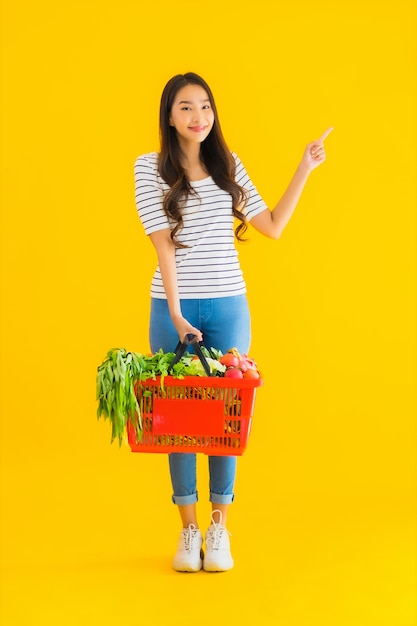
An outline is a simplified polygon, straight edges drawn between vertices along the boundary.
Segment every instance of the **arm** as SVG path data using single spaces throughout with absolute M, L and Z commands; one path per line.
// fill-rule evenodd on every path
M 182 342 L 186 334 L 192 334 L 197 336 L 198 341 L 202 341 L 202 334 L 200 330 L 194 327 L 182 316 L 177 283 L 177 275 L 175 257 L 175 247 L 170 236 L 170 229 L 163 229 L 150 234 L 149 236 L 156 250 L 163 284 L 167 299 L 170 316 Z
M 329 128 L 318 140 L 311 143 L 307 146 L 301 161 L 295 173 L 282 197 L 272 211 L 266 210 L 253 218 L 250 222 L 255 229 L 264 235 L 274 239 L 278 239 L 289 221 L 296 207 L 309 176 L 312 171 L 325 161 L 324 141 L 333 128 Z

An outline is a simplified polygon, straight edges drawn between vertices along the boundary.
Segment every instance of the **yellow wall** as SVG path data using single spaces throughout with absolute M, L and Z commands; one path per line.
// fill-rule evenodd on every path
M 280 242 L 268 241 L 252 232 L 248 243 L 240 248 L 253 316 L 252 355 L 262 368 L 266 384 L 258 395 L 253 432 L 248 452 L 239 463 L 236 505 L 230 521 L 238 538 L 255 526 L 259 515 L 277 540 L 303 521 L 296 544 L 306 550 L 325 524 L 335 550 L 366 544 L 370 537 L 381 537 L 381 545 L 392 545 L 393 580 L 405 579 L 397 595 L 388 584 L 381 597 L 353 595 L 357 613 L 333 612 L 329 624 L 411 624 L 411 605 L 405 598 L 412 574 L 412 541 L 415 526 L 416 236 L 416 12 L 415 2 L 302 0 L 290 3 L 258 1 L 247 6 L 235 0 L 208 3 L 122 0 L 118 3 L 3 0 L 2 14 L 2 323 L 1 416 L 3 565 L 17 572 L 21 567 L 125 558 L 141 554 L 141 541 L 132 548 L 132 536 L 167 527 L 167 554 L 175 544 L 178 521 L 173 507 L 165 457 L 132 454 L 109 443 L 109 425 L 95 420 L 95 372 L 108 349 L 119 345 L 135 351 L 148 351 L 148 291 L 156 258 L 135 214 L 132 166 L 137 155 L 158 148 L 158 107 L 161 90 L 172 74 L 195 70 L 212 85 L 228 144 L 239 154 L 261 194 L 272 207 L 282 193 L 308 141 L 316 138 L 331 124 L 335 129 L 326 142 L 328 161 L 312 175 L 299 206 Z M 43 623 L 21 612 L 18 581 L 4 603 L 10 624 Z M 307 602 L 304 616 L 289 612 L 282 624 L 316 624 Z M 277 577 L 277 564 L 266 560 L 259 569 Z M 344 543 L 339 526 L 356 528 L 350 542 Z M 307 563 L 298 552 L 299 570 L 290 568 L 292 582 Z M 202 511 L 207 511 L 205 482 L 200 487 Z M 273 607 L 264 619 L 260 624 L 277 623 Z M 317 605 L 317 625 L 329 623 Z

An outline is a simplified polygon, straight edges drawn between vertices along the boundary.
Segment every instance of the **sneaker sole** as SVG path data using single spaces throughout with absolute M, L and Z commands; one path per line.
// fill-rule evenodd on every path
M 177 567 L 173 566 L 173 569 L 178 572 L 187 573 L 195 573 L 202 570 L 202 562 L 200 566 L 192 567 L 193 566 L 182 567 Z
M 225 572 L 230 570 L 234 567 L 234 563 L 232 563 L 228 566 L 221 567 L 213 563 L 213 564 L 208 563 L 210 564 L 203 563 L 203 567 L 204 571 L 209 572 Z

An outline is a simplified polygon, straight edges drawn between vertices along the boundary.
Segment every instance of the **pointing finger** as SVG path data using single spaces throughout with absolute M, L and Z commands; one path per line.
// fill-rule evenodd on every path
M 322 135 L 319 139 L 318 141 L 320 142 L 324 142 L 324 141 L 332 131 L 333 129 L 333 127 L 329 127 Z

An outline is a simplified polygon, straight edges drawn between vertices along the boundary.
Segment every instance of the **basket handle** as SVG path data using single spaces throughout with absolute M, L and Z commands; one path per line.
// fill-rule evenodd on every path
M 202 343 L 198 342 L 196 336 L 192 335 L 186 335 L 183 342 L 179 341 L 175 350 L 175 356 L 168 369 L 168 374 L 169 374 L 174 365 L 179 362 L 179 361 L 187 349 L 188 345 L 193 345 L 194 349 L 202 364 L 207 376 L 212 376 L 209 365 L 205 356 L 201 349 Z

